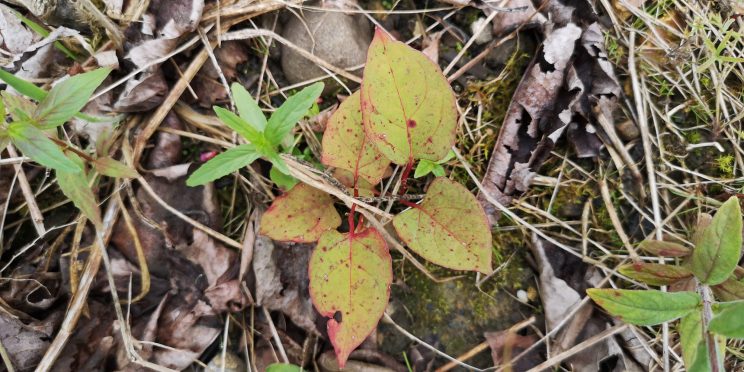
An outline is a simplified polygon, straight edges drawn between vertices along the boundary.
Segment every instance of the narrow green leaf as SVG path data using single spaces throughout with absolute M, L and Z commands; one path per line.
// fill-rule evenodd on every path
M 669 285 L 692 276 L 692 272 L 687 268 L 680 266 L 641 262 L 626 264 L 619 267 L 618 271 L 622 274 L 631 278 L 647 284 L 662 286 L 660 285 Z
M 437 161 L 445 157 L 454 143 L 457 125 L 457 114 L 455 94 L 438 66 L 422 53 L 401 42 L 394 40 L 378 27 L 369 49 L 361 90 L 361 104 L 366 134 L 379 150 L 393 162 L 400 165 L 412 163 L 414 159 L 425 159 Z
M 43 37 L 47 37 L 50 33 L 39 24 L 25 17 L 18 12 L 17 11 L 13 11 L 16 16 L 28 27 Z M 77 56 L 67 48 L 59 41 L 55 41 L 54 44 L 55 47 L 66 55 L 72 60 L 76 60 Z
M 664 292 L 656 290 L 632 290 L 598 289 L 587 289 L 587 294 L 600 306 L 612 315 L 628 323 L 638 325 L 654 325 L 677 319 L 697 309 L 701 302 L 700 296 L 693 292 Z
M 385 240 L 373 227 L 360 232 L 343 234 L 333 230 L 326 231 L 321 237 L 311 257 L 309 267 L 310 284 L 309 289 L 312 300 L 318 312 L 328 319 L 327 326 L 328 335 L 336 353 L 339 366 L 342 370 L 349 355 L 355 348 L 359 346 L 376 327 L 388 303 L 392 277 L 392 261 Z
M 84 165 L 82 160 L 74 154 L 70 154 L 71 161 L 77 164 L 77 172 L 69 172 L 57 170 L 56 174 L 57 178 L 57 182 L 61 190 L 86 217 L 99 229 L 102 225 L 102 221 L 99 207 L 97 203 L 96 198 L 88 183 L 88 179 L 84 170 Z
M 267 365 L 265 372 L 301 372 L 305 371 L 300 367 L 295 365 L 289 364 L 279 363 L 275 363 L 268 366 Z
M 40 125 L 44 128 L 52 128 L 61 125 L 78 113 L 85 106 L 92 95 L 111 71 L 109 68 L 100 68 L 95 70 L 73 76 L 65 80 L 54 86 L 44 99 L 39 103 L 33 116 Z
M 12 93 L 8 91 L 2 91 L 0 95 L 6 106 L 7 113 L 11 115 L 14 121 L 33 121 L 30 116 L 30 115 L 34 110 L 36 106 L 33 102 L 23 96 Z
M 696 247 L 693 251 L 691 258 L 691 268 L 696 277 L 704 284 L 713 285 L 721 283 L 727 279 L 733 272 L 740 258 L 742 241 L 742 217 L 738 198 L 733 196 L 721 206 L 713 218 L 709 226 L 705 228 Z
M 222 122 L 249 141 L 255 146 L 262 146 L 266 143 L 263 134 L 250 125 L 244 120 L 232 112 L 219 106 L 214 106 L 213 108 L 218 117 Z
M 393 217 L 393 225 L 399 236 L 414 251 L 432 263 L 452 269 L 477 271 L 486 274 L 491 274 L 492 238 L 486 215 L 481 205 L 465 187 L 447 178 L 439 177 L 432 182 L 422 203 Z
M 118 178 L 136 178 L 139 174 L 134 169 L 120 162 L 115 160 L 110 157 L 102 157 L 97 159 L 93 162 L 93 166 L 96 171 L 101 174 L 106 176 Z
M 81 172 L 79 167 L 64 155 L 57 145 L 49 139 L 43 131 L 26 122 L 14 122 L 9 125 L 8 132 L 12 142 L 24 155 L 32 159 L 42 165 L 60 171 L 71 173 Z
M 287 192 L 275 199 L 269 209 L 263 214 L 260 224 L 260 234 L 265 235 L 275 240 L 301 242 L 313 242 L 318 240 L 323 232 L 338 227 L 341 223 L 341 218 L 333 205 L 334 201 L 330 195 L 303 183 L 299 183 Z
M 414 174 L 414 178 L 420 178 L 427 175 L 432 172 L 432 171 L 437 164 L 436 163 L 429 160 L 423 159 L 421 160 L 420 160 L 415 170 Z
M 41 101 L 47 96 L 47 92 L 41 88 L 38 87 L 32 83 L 18 77 L 4 70 L 0 69 L 0 79 L 16 90 L 20 93 L 37 101 Z
M 729 303 L 722 309 L 720 313 L 713 317 L 709 325 L 710 331 L 731 338 L 744 339 L 744 301 L 738 301 Z
M 675 243 L 656 240 L 646 240 L 640 243 L 639 247 L 643 250 L 653 255 L 664 257 L 684 257 L 690 254 L 692 251 L 691 249 L 682 245 Z
M 263 113 L 257 103 L 241 84 L 236 82 L 231 85 L 232 92 L 240 117 L 243 119 L 250 125 L 257 130 L 261 132 L 265 130 L 267 122 Z
M 679 324 L 678 330 L 680 337 L 680 342 L 682 349 L 683 360 L 686 367 L 689 372 L 705 372 L 710 371 L 710 361 L 705 340 L 703 336 L 702 320 L 700 311 L 693 311 L 683 317 Z
M 738 281 L 732 277 L 717 285 L 711 287 L 717 299 L 724 301 L 731 301 L 744 300 L 744 283 Z
M 290 97 L 273 113 L 269 119 L 264 133 L 268 142 L 274 145 L 280 144 L 286 135 L 290 132 L 297 122 L 305 116 L 309 109 L 322 93 L 324 86 L 323 82 L 317 82 L 301 90 L 301 91 Z
M 215 180 L 232 173 L 250 164 L 261 156 L 256 150 L 254 146 L 250 144 L 244 144 L 228 150 L 214 157 L 204 164 L 193 173 L 189 177 L 185 183 L 189 186 L 199 186 Z
M 277 167 L 272 167 L 269 173 L 270 179 L 278 186 L 283 190 L 288 190 L 295 186 L 299 181 L 290 175 L 285 174 L 278 170 Z
M 276 151 L 271 151 L 262 155 L 273 164 L 272 168 L 276 168 L 280 172 L 286 175 L 290 175 L 289 169 L 286 163 Z
M 444 177 L 445 175 L 445 171 L 441 164 L 435 164 L 435 165 L 432 170 L 431 173 L 438 177 Z

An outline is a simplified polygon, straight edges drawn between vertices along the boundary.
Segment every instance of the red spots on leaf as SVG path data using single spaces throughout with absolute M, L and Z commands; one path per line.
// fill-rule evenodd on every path
M 416 121 L 412 119 L 408 119 L 407 122 L 407 127 L 410 128 L 415 128 L 416 126 Z

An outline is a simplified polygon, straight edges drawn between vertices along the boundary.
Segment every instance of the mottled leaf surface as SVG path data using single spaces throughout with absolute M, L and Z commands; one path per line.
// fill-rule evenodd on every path
M 342 369 L 350 353 L 363 342 L 366 337 L 375 329 L 387 305 L 392 281 L 392 261 L 385 241 L 375 229 L 370 228 L 352 235 L 340 233 L 334 230 L 327 231 L 322 235 L 310 260 L 310 294 L 319 313 L 328 318 L 327 328 L 329 337 L 333 346 Z
M 664 292 L 656 290 L 634 290 L 600 289 L 595 288 L 587 290 L 587 294 L 600 306 L 612 315 L 628 323 L 638 325 L 655 325 L 679 318 L 697 309 L 701 302 L 700 296 L 693 292 Z
M 656 240 L 646 240 L 641 242 L 639 246 L 642 250 L 654 255 L 664 257 L 684 257 L 690 254 L 692 250 L 685 246 L 675 243 Z
M 70 154 L 70 157 L 77 166 L 77 171 L 73 172 L 69 172 L 61 170 L 56 170 L 57 182 L 61 190 L 86 217 L 97 227 L 102 227 L 102 221 L 99 207 L 94 194 L 89 185 L 85 170 L 85 166 L 82 160 L 76 154 Z
M 713 285 L 721 283 L 727 279 L 733 272 L 740 258 L 742 241 L 742 217 L 738 198 L 734 195 L 720 207 L 710 223 L 702 232 L 698 243 L 692 253 L 691 260 L 691 268 L 696 277 L 704 284 Z
M 717 299 L 724 301 L 729 301 L 744 300 L 744 283 L 737 281 L 732 277 L 719 284 L 712 287 L 712 289 Z
M 19 148 L 24 155 L 44 166 L 57 170 L 71 173 L 80 172 L 80 168 L 75 163 L 68 159 L 55 143 L 48 138 L 44 132 L 30 124 L 25 122 L 15 122 L 8 126 L 7 132 L 14 145 Z
M 361 89 L 361 104 L 364 125 L 367 136 L 385 156 L 395 163 L 402 165 L 410 163 L 415 159 L 426 159 L 436 161 L 445 157 L 454 142 L 457 123 L 457 113 L 454 93 L 438 66 L 421 53 L 400 42 L 393 39 L 378 28 L 370 46 Z
M 457 270 L 471 270 L 486 273 L 491 273 L 492 238 L 485 213 L 473 195 L 466 188 L 455 182 L 440 176 L 433 181 L 422 203 L 395 216 L 393 220 L 393 224 L 398 234 L 413 251 L 435 264 Z
M 643 262 L 635 262 L 637 263 L 626 264 L 619 267 L 618 271 L 624 275 L 647 284 L 656 285 L 669 285 L 681 280 L 686 279 L 692 276 L 692 272 L 685 267 L 673 265 L 667 265 Z
M 385 156 L 381 154 L 365 135 L 362 120 L 360 101 L 360 93 L 357 91 L 343 102 L 330 118 L 323 136 L 322 145 L 323 150 L 321 160 L 323 164 L 352 172 L 352 177 L 356 174 L 357 178 L 362 178 L 373 184 L 377 184 L 383 176 L 390 162 Z
M 341 218 L 334 207 L 332 197 L 324 192 L 307 185 L 300 183 L 281 196 L 275 199 L 271 206 L 264 214 L 261 221 L 260 233 L 275 240 L 301 242 L 313 242 L 318 240 L 324 231 L 338 227 L 341 223 Z

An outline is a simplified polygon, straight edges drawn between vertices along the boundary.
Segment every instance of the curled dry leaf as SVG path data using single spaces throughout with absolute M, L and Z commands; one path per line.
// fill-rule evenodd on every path
M 473 195 L 460 184 L 439 176 L 431 184 L 425 198 L 420 205 L 412 205 L 412 208 L 399 214 L 393 218 L 393 224 L 399 236 L 414 251 L 432 263 L 456 270 L 472 270 L 487 274 L 491 273 L 492 238 L 485 213 Z
M 327 328 L 329 337 L 337 355 L 339 367 L 343 368 L 349 355 L 375 328 L 388 302 L 392 280 L 392 261 L 385 240 L 373 227 L 360 232 L 343 234 L 333 230 L 325 232 L 321 237 L 311 259 L 309 268 L 310 276 L 310 293 L 316 308 L 324 316 L 328 318 Z
M 393 162 L 402 165 L 413 163 L 413 159 L 425 159 L 436 161 L 444 158 L 454 143 L 457 120 L 457 113 L 454 93 L 439 67 L 421 53 L 394 39 L 378 28 L 369 50 L 361 91 L 361 104 L 364 126 L 367 136 L 385 156 Z
M 334 200 L 329 194 L 302 183 L 300 183 L 281 196 L 275 199 L 271 206 L 263 215 L 261 221 L 260 234 L 267 236 L 275 240 L 299 242 L 316 242 L 324 231 L 338 227 L 341 223 L 341 218 L 333 206 Z
M 343 102 L 328 121 L 322 142 L 323 151 L 321 160 L 325 165 L 346 170 L 352 173 L 352 178 L 356 180 L 360 177 L 373 185 L 379 183 L 389 165 L 390 161 L 381 154 L 367 138 L 364 133 L 359 90 Z

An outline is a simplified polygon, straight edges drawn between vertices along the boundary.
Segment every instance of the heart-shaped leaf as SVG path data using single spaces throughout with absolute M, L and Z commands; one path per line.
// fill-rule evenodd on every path
M 260 234 L 265 235 L 275 240 L 301 242 L 313 242 L 318 240 L 324 231 L 338 227 L 341 223 L 341 218 L 333 206 L 334 201 L 329 194 L 302 183 L 300 183 L 281 196 L 275 199 L 271 206 L 263 215 L 261 221 Z
M 489 274 L 491 270 L 492 239 L 485 212 L 472 194 L 460 184 L 440 176 L 432 182 L 422 203 L 394 217 L 393 224 L 398 234 L 412 250 L 431 262 L 444 267 L 459 270 L 471 270 Z
M 457 111 L 454 93 L 439 67 L 421 53 L 400 42 L 396 41 L 378 28 L 369 49 L 361 90 L 361 106 L 364 125 L 367 136 L 385 156 L 395 163 L 401 165 L 412 163 L 414 159 L 425 159 L 437 161 L 445 157 L 454 143 L 457 124 Z
M 701 302 L 700 296 L 693 292 L 664 292 L 656 290 L 633 290 L 601 289 L 593 288 L 587 290 L 587 294 L 600 306 L 612 315 L 628 323 L 638 325 L 654 325 L 680 318 L 697 309 Z
M 340 367 L 343 368 L 349 355 L 376 327 L 387 305 L 392 281 L 392 261 L 385 240 L 373 227 L 352 235 L 348 233 L 344 234 L 331 230 L 322 235 L 314 251 L 309 264 L 310 286 L 310 293 L 314 304 L 319 313 L 328 318 L 327 327 L 329 337 L 334 347 Z
M 709 225 L 702 232 L 698 243 L 692 253 L 691 260 L 691 268 L 696 277 L 704 284 L 713 285 L 721 283 L 727 279 L 733 272 L 740 258 L 742 242 L 742 217 L 738 198 L 733 196 L 719 208 Z
M 669 285 L 692 276 L 692 272 L 687 268 L 680 266 L 641 262 L 621 265 L 618 269 L 620 273 L 629 277 L 647 284 L 656 285 Z
M 377 184 L 383 176 L 390 162 L 387 158 L 378 151 L 365 135 L 362 120 L 360 101 L 360 93 L 357 91 L 343 102 L 329 119 L 322 141 L 322 164 L 351 171 L 353 176 L 360 177 L 372 184 Z

